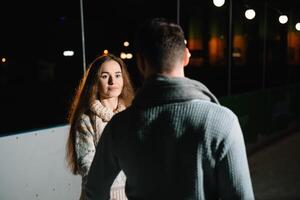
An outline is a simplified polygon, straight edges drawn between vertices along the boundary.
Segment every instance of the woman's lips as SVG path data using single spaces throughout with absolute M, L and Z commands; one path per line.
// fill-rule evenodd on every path
M 108 89 L 111 90 L 115 90 L 119 88 L 116 86 L 109 86 Z

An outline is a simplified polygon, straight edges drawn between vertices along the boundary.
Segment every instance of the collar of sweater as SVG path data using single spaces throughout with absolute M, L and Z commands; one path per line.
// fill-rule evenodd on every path
M 120 112 L 125 109 L 125 106 L 119 101 L 117 108 L 115 111 L 113 111 L 110 109 L 102 105 L 100 101 L 99 100 L 95 100 L 92 104 L 90 108 L 91 111 L 96 115 L 102 119 L 103 121 L 108 122 L 113 116 L 115 114 L 119 112 Z
M 150 106 L 173 103 L 193 100 L 200 99 L 210 101 L 219 104 L 217 99 L 209 90 L 206 86 L 199 82 L 185 77 L 168 77 L 160 75 L 155 75 L 146 80 L 143 85 L 138 91 L 133 104 L 140 107 Z

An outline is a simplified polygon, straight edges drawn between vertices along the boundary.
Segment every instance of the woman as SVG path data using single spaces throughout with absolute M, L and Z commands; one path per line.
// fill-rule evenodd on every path
M 133 98 L 133 88 L 124 62 L 119 58 L 111 54 L 107 54 L 96 58 L 91 64 L 82 79 L 78 87 L 70 109 L 68 118 L 70 125 L 69 137 L 67 143 L 66 155 L 68 164 L 73 174 L 80 174 L 82 177 L 82 189 L 80 199 L 85 199 L 85 190 L 84 190 L 87 179 L 87 175 L 93 159 L 97 145 L 103 130 L 109 120 L 117 113 L 129 106 Z M 117 199 L 113 196 L 119 196 L 118 199 L 127 199 L 126 198 L 124 191 L 125 180 L 126 178 L 122 170 L 111 187 L 111 199 Z

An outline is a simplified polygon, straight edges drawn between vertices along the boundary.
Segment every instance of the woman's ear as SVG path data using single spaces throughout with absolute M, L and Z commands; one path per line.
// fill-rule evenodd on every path
M 184 66 L 187 66 L 189 64 L 189 60 L 191 55 L 188 48 L 185 48 L 184 55 Z

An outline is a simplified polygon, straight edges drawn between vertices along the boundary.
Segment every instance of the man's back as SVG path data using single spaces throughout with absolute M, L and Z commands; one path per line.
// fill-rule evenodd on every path
M 229 109 L 208 101 L 214 99 L 209 96 L 209 91 L 189 79 L 184 78 L 176 79 L 169 79 L 162 77 L 156 77 L 148 82 L 139 92 L 133 104 L 130 108 L 114 117 L 106 130 L 112 154 L 115 159 L 112 164 L 116 170 L 122 169 L 127 176 L 126 193 L 129 199 L 217 199 L 221 197 L 225 199 L 253 199 L 253 194 L 245 151 L 243 138 L 237 118 Z M 103 182 L 105 185 L 105 179 L 110 180 L 103 174 Z M 237 163 L 236 159 L 241 159 Z

